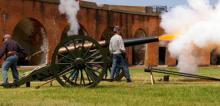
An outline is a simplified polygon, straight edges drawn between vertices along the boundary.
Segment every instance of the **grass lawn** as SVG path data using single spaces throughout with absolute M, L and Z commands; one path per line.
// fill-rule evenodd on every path
M 214 81 L 207 81 L 201 80 L 191 81 L 187 80 L 183 77 L 174 76 L 170 76 L 170 81 L 166 82 L 156 81 L 155 85 L 150 85 L 150 76 L 142 70 L 130 70 L 132 78 L 133 83 L 127 83 L 124 79 L 119 82 L 102 82 L 95 88 L 64 88 L 55 82 L 53 82 L 53 86 L 46 85 L 38 89 L 33 88 L 43 82 L 33 82 L 31 88 L 26 88 L 23 86 L 19 88 L 8 89 L 0 88 L 0 106 L 178 106 L 176 105 L 185 106 L 220 106 L 220 82 Z M 214 77 L 220 77 L 220 68 L 200 68 L 199 73 L 201 75 L 206 75 Z M 156 80 L 162 78 L 163 74 L 158 74 L 154 73 Z M 169 68 L 172 70 L 177 70 L 174 68 Z M 11 76 L 10 72 L 8 76 Z

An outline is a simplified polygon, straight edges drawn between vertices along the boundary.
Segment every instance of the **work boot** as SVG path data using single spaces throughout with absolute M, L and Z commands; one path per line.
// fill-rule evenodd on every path
M 14 88 L 18 88 L 19 87 L 17 83 L 16 83 L 11 86 Z
M 169 75 L 164 75 L 163 77 L 163 81 L 169 81 Z
M 111 82 L 113 82 L 113 79 L 108 80 Z
M 9 88 L 11 87 L 7 84 L 2 84 L 3 86 L 3 88 Z
M 127 82 L 132 82 L 131 79 L 127 79 Z

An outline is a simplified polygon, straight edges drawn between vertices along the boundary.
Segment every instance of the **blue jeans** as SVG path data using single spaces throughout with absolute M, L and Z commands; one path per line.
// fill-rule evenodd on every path
M 11 68 L 12 74 L 14 80 L 14 84 L 18 84 L 17 83 L 19 79 L 19 74 L 17 68 L 17 64 L 18 58 L 15 54 L 14 56 L 11 56 L 7 58 L 4 62 L 2 66 L 2 71 L 3 85 L 8 85 L 8 79 L 7 72 L 9 68 Z
M 121 66 L 122 66 L 125 77 L 127 80 L 131 78 L 130 77 L 128 66 L 128 63 L 127 62 L 122 55 L 123 54 L 113 54 L 112 68 L 110 76 L 110 79 L 114 79 L 115 76 L 117 76 L 115 75 L 119 73 Z

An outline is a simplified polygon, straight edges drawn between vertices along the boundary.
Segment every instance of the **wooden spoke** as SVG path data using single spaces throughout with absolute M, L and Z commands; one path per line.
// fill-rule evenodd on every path
M 84 86 L 85 84 L 85 82 L 83 74 L 83 70 L 80 70 L 81 74 L 80 86 L 81 84 L 82 86 L 82 82 Z
M 70 60 L 73 61 L 75 59 L 72 59 L 62 54 L 58 53 L 58 55 Z
M 99 54 L 100 52 L 101 51 L 96 51 L 96 52 L 90 55 L 89 57 L 85 58 L 85 60 L 87 60 Z

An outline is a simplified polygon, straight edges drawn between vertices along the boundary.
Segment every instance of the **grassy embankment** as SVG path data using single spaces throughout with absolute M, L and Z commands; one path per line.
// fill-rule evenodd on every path
M 214 81 L 186 81 L 185 78 L 176 76 L 170 76 L 170 82 L 164 82 L 156 81 L 155 85 L 150 84 L 149 74 L 143 72 L 143 70 L 131 70 L 131 72 L 133 83 L 127 83 L 124 79 L 119 82 L 102 82 L 95 88 L 64 88 L 55 82 L 51 88 L 48 84 L 39 89 L 33 88 L 41 83 L 37 82 L 33 82 L 31 88 L 26 88 L 23 86 L 19 88 L 9 89 L 0 88 L 0 106 L 62 106 L 94 106 L 92 105 L 101 106 L 162 106 L 160 105 L 166 106 L 168 105 L 175 106 L 179 105 L 184 106 L 220 106 L 220 82 Z M 199 70 L 199 74 L 211 76 L 220 78 L 220 68 L 202 68 Z M 160 79 L 164 75 L 160 74 L 154 74 L 156 80 Z M 11 76 L 10 72 L 8 76 Z

